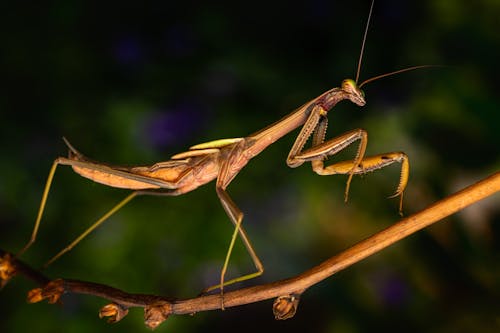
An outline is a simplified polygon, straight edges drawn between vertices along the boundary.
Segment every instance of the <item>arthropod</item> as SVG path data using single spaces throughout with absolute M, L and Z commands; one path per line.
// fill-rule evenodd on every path
M 60 157 L 55 160 L 50 170 L 42 197 L 38 213 L 30 239 L 17 255 L 23 254 L 35 241 L 40 225 L 50 188 L 58 165 L 69 165 L 78 174 L 95 182 L 112 187 L 133 190 L 130 194 L 99 219 L 81 235 L 47 262 L 45 267 L 71 249 L 86 236 L 136 196 L 145 195 L 177 196 L 194 190 L 200 186 L 215 180 L 216 193 L 228 217 L 235 226 L 221 271 L 219 284 L 205 289 L 209 291 L 219 289 L 222 295 L 224 286 L 261 275 L 265 268 L 256 253 L 242 224 L 243 214 L 227 192 L 228 186 L 247 163 L 270 145 L 297 128 L 301 129 L 290 151 L 286 160 L 288 166 L 294 168 L 311 161 L 313 171 L 320 175 L 347 175 L 345 197 L 347 201 L 352 176 L 370 172 L 397 163 L 401 163 L 401 176 L 393 197 L 400 197 L 400 209 L 409 174 L 409 160 L 404 152 L 391 152 L 365 157 L 367 142 L 367 132 L 361 128 L 348 131 L 335 138 L 325 139 L 329 113 L 340 101 L 347 100 L 361 107 L 366 103 L 362 86 L 377 79 L 391 75 L 428 66 L 415 66 L 377 76 L 367 80 L 358 85 L 359 76 L 366 36 L 373 6 L 372 2 L 358 63 L 356 78 L 343 80 L 340 86 L 329 90 L 312 99 L 278 121 L 256 132 L 244 137 L 215 140 L 190 147 L 187 151 L 174 155 L 167 161 L 160 162 L 150 166 L 125 167 L 108 165 L 88 159 L 64 139 L 69 149 L 69 157 Z M 239 234 L 255 266 L 256 272 L 225 281 L 225 276 L 235 241 Z M 325 165 L 326 158 L 336 154 L 355 142 L 359 142 L 356 154 L 352 160 Z M 304 148 L 310 138 L 312 143 L 309 148 Z

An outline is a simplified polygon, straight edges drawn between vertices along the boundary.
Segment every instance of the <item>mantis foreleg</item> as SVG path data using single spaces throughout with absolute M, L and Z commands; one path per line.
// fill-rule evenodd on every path
M 345 193 L 345 200 L 347 201 L 351 181 L 354 174 L 362 174 L 376 170 L 392 164 L 398 162 L 402 163 L 400 180 L 396 192 L 392 197 L 400 196 L 399 213 L 402 214 L 402 205 L 403 193 L 407 183 L 409 174 L 409 162 L 406 154 L 400 152 L 381 154 L 368 157 L 364 157 L 368 140 L 366 131 L 360 129 L 356 129 L 345 133 L 337 137 L 325 141 L 326 132 L 328 121 L 325 110 L 320 106 L 317 105 L 313 107 L 310 115 L 304 125 L 289 154 L 287 162 L 289 166 L 294 167 L 298 166 L 307 161 L 311 162 L 313 171 L 320 175 L 347 174 L 349 175 L 346 186 Z M 361 140 L 354 160 L 339 162 L 325 167 L 325 158 L 336 154 L 357 140 Z M 312 147 L 303 150 L 303 148 L 308 139 L 312 134 Z
M 409 161 L 407 155 L 402 152 L 392 152 L 388 153 L 364 157 L 360 163 L 354 160 L 344 161 L 338 162 L 325 167 L 323 159 L 312 161 L 312 165 L 315 172 L 322 175 L 347 174 L 353 173 L 354 174 L 363 174 L 374 171 L 378 169 L 383 168 L 397 162 L 401 164 L 401 171 L 399 183 L 395 192 L 390 198 L 400 196 L 399 209 L 400 216 L 402 213 L 403 194 L 407 184 L 409 175 Z M 355 165 L 353 172 L 353 165 Z
M 298 136 L 288 156 L 287 163 L 290 167 L 296 167 L 307 161 L 322 161 L 328 157 L 336 154 L 354 142 L 360 140 L 359 146 L 350 171 L 346 173 L 350 175 L 347 181 L 345 192 L 345 199 L 347 202 L 350 184 L 355 171 L 356 166 L 360 163 L 364 156 L 367 144 L 367 135 L 366 131 L 359 129 L 353 130 L 345 133 L 341 136 L 324 141 L 327 125 L 326 111 L 320 106 L 316 105 L 312 110 L 311 113 Z M 308 138 L 313 134 L 312 147 L 305 150 L 303 148 Z M 313 170 L 318 174 L 323 175 L 323 168 L 314 168 L 313 162 Z

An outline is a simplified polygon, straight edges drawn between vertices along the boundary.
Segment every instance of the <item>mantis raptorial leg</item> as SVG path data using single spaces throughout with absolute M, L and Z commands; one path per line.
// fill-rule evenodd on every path
M 399 210 L 402 211 L 402 199 L 409 177 L 409 161 L 404 153 L 394 152 L 369 156 L 365 156 L 367 144 L 367 132 L 361 129 L 351 130 L 337 137 L 325 140 L 328 114 L 340 101 L 348 100 L 359 106 L 364 106 L 366 102 L 362 86 L 377 79 L 420 68 L 432 67 L 428 65 L 410 67 L 371 78 L 358 85 L 361 62 L 373 5 L 372 1 L 364 36 L 356 74 L 356 80 L 347 79 L 343 81 L 340 87 L 331 89 L 306 103 L 285 117 L 261 130 L 242 138 L 221 139 L 193 146 L 188 151 L 172 156 L 170 160 L 158 163 L 151 166 L 126 167 L 112 166 L 87 159 L 65 140 L 69 148 L 69 156 L 56 159 L 50 170 L 31 237 L 25 246 L 18 252 L 17 256 L 23 254 L 35 241 L 52 181 L 58 165 L 70 165 L 76 173 L 91 180 L 108 186 L 132 190 L 133 192 L 115 206 L 66 247 L 52 258 L 47 264 L 51 263 L 68 251 L 102 223 L 136 196 L 140 194 L 174 196 L 189 192 L 206 183 L 216 180 L 216 192 L 227 215 L 235 226 L 221 272 L 219 284 L 205 289 L 209 291 L 219 289 L 222 295 L 224 286 L 261 275 L 265 269 L 242 226 L 243 214 L 227 193 L 226 189 L 230 183 L 247 163 L 270 145 L 298 127 L 303 126 L 288 155 L 287 164 L 291 167 L 297 167 L 306 162 L 311 162 L 313 171 L 320 175 L 328 175 L 341 174 L 348 175 L 345 191 L 345 200 L 347 200 L 351 181 L 354 175 L 362 174 L 379 169 L 397 162 L 401 164 L 401 174 L 398 186 L 393 197 L 400 196 Z M 225 281 L 225 276 L 233 248 L 239 234 L 256 268 L 256 272 Z M 325 159 L 337 153 L 358 140 L 358 151 L 352 160 L 325 165 Z M 312 135 L 312 146 L 304 149 L 305 145 Z

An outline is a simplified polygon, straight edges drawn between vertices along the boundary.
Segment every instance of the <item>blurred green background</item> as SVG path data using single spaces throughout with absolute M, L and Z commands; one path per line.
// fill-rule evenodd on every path
M 68 0 L 34 3 L 16 2 L 1 4 L 1 76 L 4 87 L 0 95 L 1 128 L 0 185 L 0 247 L 14 252 L 21 248 L 31 232 L 47 173 L 54 158 L 67 155 L 62 135 L 90 158 L 116 164 L 154 164 L 199 142 L 247 135 L 277 120 L 300 105 L 354 75 L 369 6 L 369 1 L 323 1 L 264 3 L 227 1 L 209 5 L 192 1 L 107 4 Z M 343 101 L 330 114 L 329 138 L 355 128 L 365 128 L 369 134 L 368 154 L 403 150 L 410 156 L 411 174 L 404 205 L 405 214 L 412 213 L 500 169 L 500 104 L 497 97 L 500 86 L 500 2 L 491 0 L 463 1 L 436 0 L 407 2 L 376 1 L 360 80 L 408 66 L 439 63 L 450 67 L 415 71 L 366 85 L 367 104 L 363 109 Z M 498 332 L 500 328 L 500 207 L 497 195 L 403 241 L 317 285 L 304 294 L 296 317 L 283 322 L 273 320 L 270 301 L 219 311 L 170 318 L 156 330 L 160 332 L 230 331 L 235 332 L 273 331 L 362 332 L 377 330 L 416 332 Z M 397 188 L 398 165 L 353 180 L 348 204 L 343 203 L 345 176 L 319 177 L 307 165 L 289 170 L 284 161 L 298 132 L 294 131 L 250 162 L 227 190 L 246 215 L 244 223 L 267 272 L 246 285 L 271 281 L 300 273 L 397 220 L 397 200 L 385 198 Z M 232 231 L 211 184 L 177 198 L 139 197 L 46 271 L 47 275 L 102 282 L 128 291 L 188 298 L 216 282 Z M 25 294 L 34 284 L 18 277 L 0 292 L 0 332 L 145 332 L 141 309 L 135 309 L 122 321 L 112 326 L 97 318 L 97 310 L 107 302 L 90 296 L 65 296 L 63 306 L 25 303 Z M 41 265 L 129 192 L 93 183 L 74 174 L 69 167 L 58 168 L 37 242 L 23 258 L 34 266 Z M 231 260 L 229 277 L 252 272 L 253 266 L 240 241 Z M 350 158 L 352 151 L 332 160 Z

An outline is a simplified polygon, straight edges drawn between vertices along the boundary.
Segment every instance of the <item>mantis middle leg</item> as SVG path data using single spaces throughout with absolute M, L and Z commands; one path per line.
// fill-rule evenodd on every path
M 263 264 L 257 255 L 242 225 L 244 215 L 225 190 L 235 175 L 229 171 L 233 162 L 232 157 L 238 156 L 239 152 L 237 147 L 233 147 L 227 156 L 220 158 L 221 163 L 216 183 L 216 191 L 222 205 L 227 215 L 235 227 L 232 235 L 220 276 L 220 283 L 205 289 L 202 294 L 213 290 L 220 289 L 220 293 L 222 297 L 221 308 L 224 309 L 223 294 L 224 286 L 230 285 L 239 282 L 254 278 L 263 274 L 264 270 Z M 238 234 L 239 234 L 255 266 L 256 272 L 252 273 L 225 281 L 225 276 L 234 245 Z

